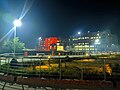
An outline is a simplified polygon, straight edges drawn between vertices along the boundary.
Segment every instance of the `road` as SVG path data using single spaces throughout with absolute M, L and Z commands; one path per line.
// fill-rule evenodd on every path
M 5 90 L 23 90 L 21 85 L 16 84 L 10 85 L 12 84 L 7 83 L 4 89 Z M 24 85 L 24 90 L 58 90 L 59 89 L 57 89 L 55 89 L 48 87 L 44 88 L 40 87 L 42 88 L 35 88 L 29 87 L 26 85 Z M 97 90 L 120 90 L 120 89 L 116 88 L 98 88 Z M 60 89 L 59 90 L 95 90 L 96 89 L 91 88 L 93 89 Z M 2 90 L 2 88 L 4 84 L 4 82 L 0 82 L 0 89 Z
M 22 85 L 14 84 L 13 85 L 9 83 L 8 82 L 4 88 L 4 90 L 23 90 L 22 87 Z M 35 88 L 29 87 L 26 85 L 24 85 L 24 90 L 54 90 L 52 88 L 48 87 L 45 88 L 47 89 L 40 87 L 42 88 Z M 5 82 L 0 82 L 0 90 L 2 90 L 4 83 Z

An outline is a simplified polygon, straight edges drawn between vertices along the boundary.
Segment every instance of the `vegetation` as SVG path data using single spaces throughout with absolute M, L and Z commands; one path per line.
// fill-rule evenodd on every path
M 105 71 L 106 73 L 107 79 L 108 77 L 112 77 L 117 73 L 119 73 L 120 65 L 119 65 L 117 60 L 111 60 L 111 62 L 108 60 L 105 61 L 105 64 L 103 60 L 86 59 L 83 60 L 74 60 L 69 62 L 67 61 L 66 63 L 62 61 L 61 63 L 61 65 L 59 60 L 51 60 L 50 63 L 46 60 L 41 61 L 37 61 L 33 60 L 28 62 L 22 62 L 24 63 L 19 62 L 19 63 L 14 62 L 12 63 L 11 61 L 9 65 L 7 64 L 2 64 L 0 68 L 1 72 L 5 72 L 6 70 L 6 73 L 21 75 L 26 76 L 31 76 L 31 75 L 35 77 L 37 76 L 41 76 L 47 78 L 58 78 L 60 77 L 60 73 L 61 71 L 61 76 L 62 78 L 73 79 L 81 79 L 82 76 L 81 76 L 83 73 L 83 78 L 86 79 L 99 79 L 103 80 L 104 79 Z M 17 66 L 15 65 L 14 64 L 14 63 L 17 64 Z
M 8 41 L 9 40 L 4 41 L 3 45 L 2 46 L 2 51 L 5 52 L 13 52 L 14 50 L 14 43 L 15 41 L 15 46 L 16 52 L 20 52 L 23 51 L 21 50 L 25 48 L 25 44 L 24 43 L 20 41 L 18 37 L 14 38 L 16 39 L 12 39 Z

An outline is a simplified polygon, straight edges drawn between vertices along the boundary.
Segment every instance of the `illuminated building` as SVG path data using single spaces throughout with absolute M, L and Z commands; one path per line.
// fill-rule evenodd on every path
M 45 38 L 45 39 L 40 38 L 39 41 L 39 45 L 36 50 L 39 51 L 64 51 L 65 48 L 65 51 L 70 52 L 70 51 L 73 52 L 78 52 L 79 55 L 79 52 L 96 52 L 94 53 L 103 52 L 110 52 L 115 51 L 113 52 L 119 51 L 118 38 L 108 30 L 105 31 L 99 32 L 100 31 L 96 32 L 91 32 L 89 31 L 85 33 L 81 33 L 81 32 L 78 34 L 73 36 L 69 36 L 71 37 L 61 39 L 56 37 Z
M 45 45 L 46 51 L 50 51 L 49 50 L 54 48 L 55 50 L 56 48 L 56 46 L 59 41 L 60 40 L 56 37 L 51 37 L 49 38 L 45 38 Z
M 39 39 L 39 43 L 37 49 L 35 50 L 40 51 L 63 51 L 64 49 L 65 48 L 61 45 L 60 40 L 58 37 L 49 37 L 51 38 L 47 38 L 41 39 L 43 38 Z
M 67 43 L 66 48 L 67 51 L 83 52 L 107 52 L 119 50 L 117 49 L 118 47 L 118 40 L 116 36 L 112 34 L 109 30 L 105 30 L 107 31 L 99 32 L 100 31 L 96 32 L 92 32 L 88 31 L 87 33 L 82 33 L 77 35 L 71 36 L 70 37 L 66 42 Z M 113 47 L 114 45 L 114 49 Z
M 89 32 L 84 34 L 82 33 L 81 35 L 71 36 L 68 41 L 69 42 L 69 46 L 68 44 L 69 48 L 70 51 L 82 52 L 86 52 L 95 51 L 95 41 L 96 39 L 100 39 L 100 37 L 96 35 L 98 34 L 96 33 L 91 33 Z

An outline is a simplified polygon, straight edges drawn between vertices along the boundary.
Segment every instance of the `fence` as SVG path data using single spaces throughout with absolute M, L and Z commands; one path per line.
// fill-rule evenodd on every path
M 20 57 L 15 59 L 11 58 L 1 57 L 0 60 L 0 72 L 1 74 L 12 75 L 20 76 L 25 77 L 38 77 L 48 79 L 70 79 L 87 80 L 112 80 L 114 79 L 119 81 L 120 79 L 120 63 L 118 58 L 118 60 L 104 59 L 80 59 L 76 60 L 56 59 L 47 59 L 36 57 L 38 58 L 26 58 Z

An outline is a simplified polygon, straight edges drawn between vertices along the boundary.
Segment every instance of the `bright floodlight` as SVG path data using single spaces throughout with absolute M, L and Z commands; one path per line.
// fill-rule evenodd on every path
M 98 39 L 96 39 L 95 42 L 95 44 L 100 44 L 100 40 Z
M 43 38 L 39 37 L 38 39 L 41 40 Z
M 14 26 L 18 27 L 22 25 L 21 21 L 16 19 L 16 21 L 15 19 L 13 23 L 14 25 Z
M 98 43 L 99 41 L 99 39 L 96 39 L 95 42 Z
M 81 34 L 81 32 L 78 32 L 78 34 Z

